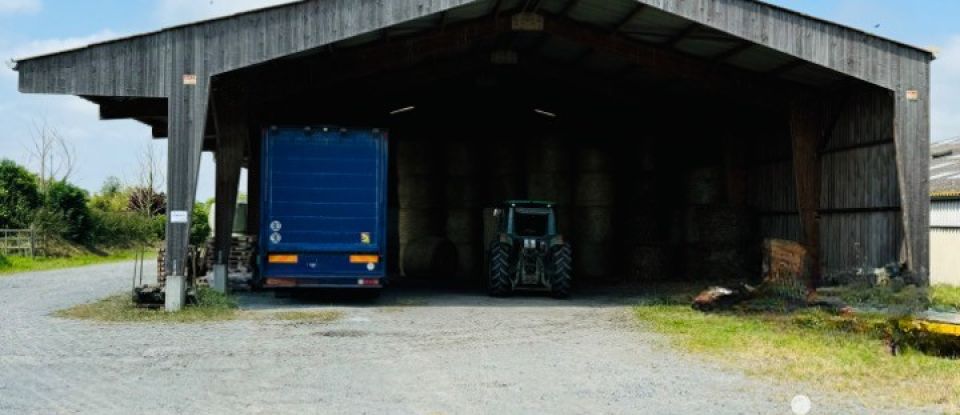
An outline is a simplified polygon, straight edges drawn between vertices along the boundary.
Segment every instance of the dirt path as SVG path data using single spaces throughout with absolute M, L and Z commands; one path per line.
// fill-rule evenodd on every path
M 269 321 L 240 321 L 199 325 L 142 325 L 108 324 L 64 320 L 48 316 L 52 311 L 128 289 L 131 264 L 113 264 L 71 270 L 34 273 L 0 278 L 0 413 L 389 413 L 393 414 L 634 413 L 725 413 L 790 414 L 789 399 L 798 392 L 812 395 L 815 413 L 869 413 L 856 403 L 826 398 L 798 387 L 777 386 L 714 368 L 670 350 L 663 340 L 635 325 L 626 306 L 636 299 L 621 296 L 581 295 L 569 302 L 533 297 L 494 299 L 474 294 L 398 289 L 371 303 L 325 305 L 329 300 L 275 300 L 268 294 L 242 297 L 246 307 L 263 313 L 275 308 L 333 307 L 344 312 L 344 319 L 326 325 Z

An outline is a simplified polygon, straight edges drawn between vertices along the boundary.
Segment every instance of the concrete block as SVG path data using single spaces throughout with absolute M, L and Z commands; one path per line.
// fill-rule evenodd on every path
M 184 306 L 186 299 L 186 278 L 183 276 L 174 276 L 172 275 L 167 277 L 165 289 L 165 310 L 168 312 L 173 312 L 180 311 Z
M 228 277 L 227 266 L 223 264 L 216 264 L 213 268 L 213 289 L 220 293 L 226 294 L 228 290 Z

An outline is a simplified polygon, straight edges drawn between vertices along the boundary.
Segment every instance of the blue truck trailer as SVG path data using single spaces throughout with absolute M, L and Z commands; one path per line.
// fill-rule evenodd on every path
M 323 126 L 302 128 L 272 127 L 264 130 L 262 144 L 261 211 L 259 235 L 258 282 L 266 287 L 279 288 L 303 287 L 380 289 L 386 284 L 387 276 L 387 181 L 388 143 L 386 131 L 375 129 L 350 129 Z

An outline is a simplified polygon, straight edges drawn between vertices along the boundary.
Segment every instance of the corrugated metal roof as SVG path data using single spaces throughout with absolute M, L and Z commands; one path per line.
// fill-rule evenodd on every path
M 931 144 L 930 181 L 929 180 L 931 196 L 937 198 L 949 198 L 956 194 L 960 194 L 960 137 L 950 139 Z

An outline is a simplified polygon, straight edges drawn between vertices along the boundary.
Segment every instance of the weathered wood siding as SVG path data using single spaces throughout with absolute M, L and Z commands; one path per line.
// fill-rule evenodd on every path
M 829 135 L 821 158 L 822 178 L 820 207 L 821 211 L 821 231 L 822 265 L 827 273 L 843 272 L 858 267 L 877 267 L 898 261 L 903 237 L 902 216 L 895 147 L 893 140 L 893 100 L 891 91 L 864 85 L 850 95 Z

